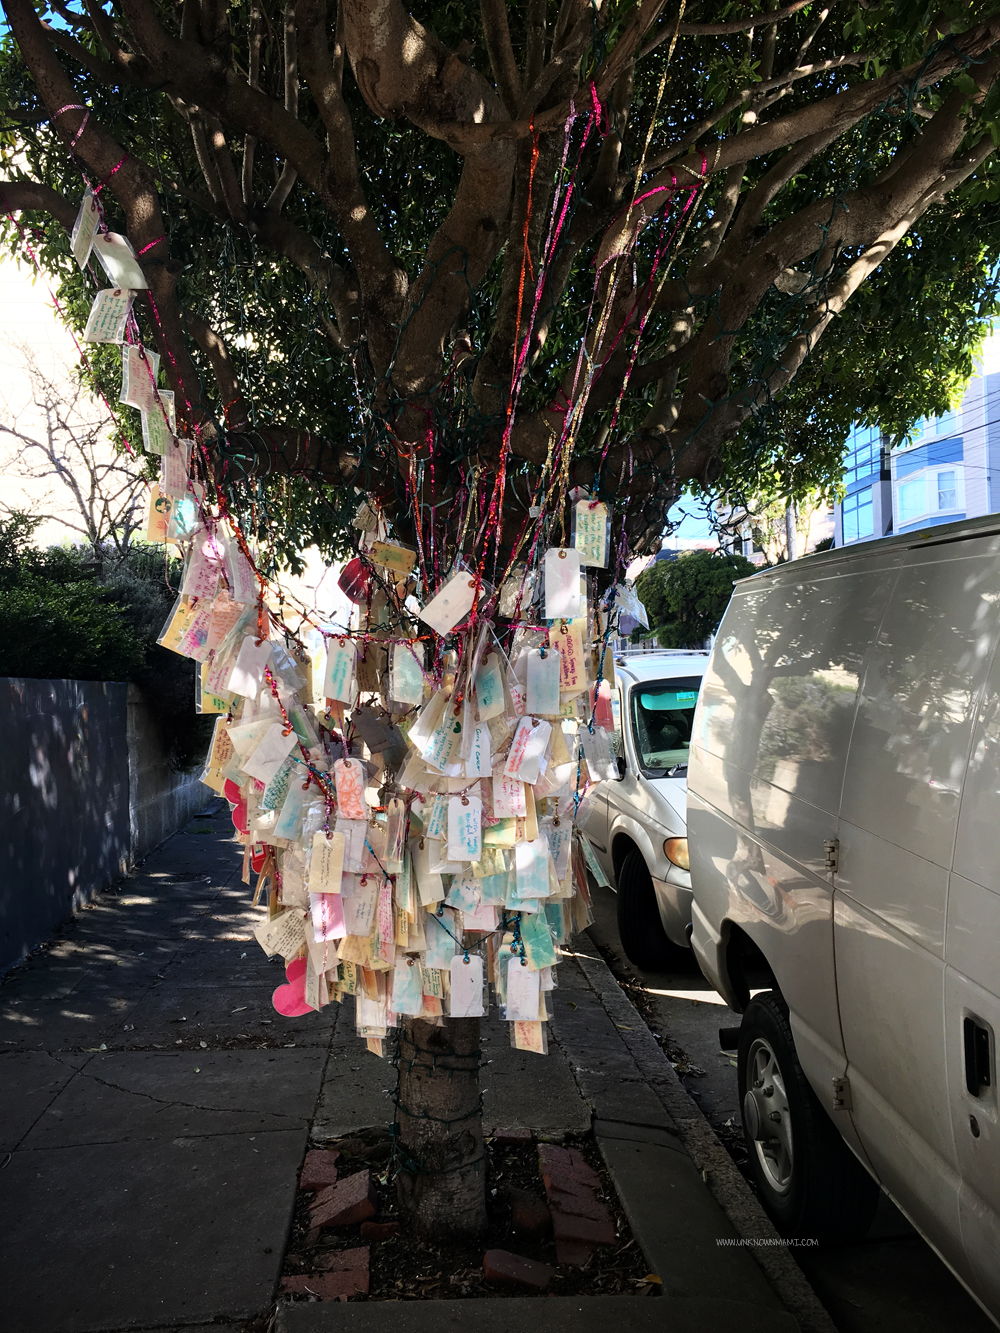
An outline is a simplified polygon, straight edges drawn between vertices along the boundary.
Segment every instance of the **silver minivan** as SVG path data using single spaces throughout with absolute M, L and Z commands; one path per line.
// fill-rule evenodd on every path
M 991 1315 L 1000 1316 L 1000 1126 L 998 1122 L 996 1036 L 1000 1023 L 1000 524 L 996 515 L 825 553 L 769 569 L 737 585 L 718 634 L 694 719 L 688 777 L 688 836 L 694 897 L 692 946 L 707 977 L 742 1016 L 737 1065 L 745 1134 L 760 1196 L 785 1234 L 828 1239 L 865 1232 L 881 1185 Z
M 615 659 L 615 685 L 612 701 L 615 728 L 612 741 L 618 764 L 618 777 L 589 787 L 576 819 L 610 885 L 616 889 L 619 936 L 625 953 L 635 965 L 655 969 L 669 964 L 672 949 L 689 947 L 691 893 L 686 840 L 686 780 L 692 719 L 708 654 L 702 651 L 664 650 L 623 654 Z

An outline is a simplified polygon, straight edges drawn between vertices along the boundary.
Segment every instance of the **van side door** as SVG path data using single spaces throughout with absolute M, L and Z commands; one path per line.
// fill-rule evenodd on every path
M 951 1118 L 960 1177 L 959 1212 L 963 1243 L 979 1297 L 994 1311 L 1000 1309 L 1000 1125 L 998 1114 L 997 1040 L 1000 1035 L 1000 695 L 1000 653 L 995 653 L 978 717 L 973 748 L 963 790 L 954 865 L 949 888 L 945 952 L 945 1049 Z
M 946 909 L 961 790 L 977 710 L 997 636 L 992 604 L 983 597 L 1000 586 L 1000 558 L 970 541 L 967 548 L 950 544 L 907 551 L 866 666 L 844 779 L 835 895 L 834 934 L 840 1020 L 847 1057 L 854 1128 L 883 1185 L 958 1273 L 968 1275 L 959 1233 L 958 1204 L 959 1182 L 949 1103 L 944 1020 Z

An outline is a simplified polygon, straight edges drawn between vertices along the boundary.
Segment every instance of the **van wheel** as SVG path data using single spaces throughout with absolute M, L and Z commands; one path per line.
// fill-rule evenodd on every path
M 786 1007 L 778 992 L 770 991 L 751 998 L 741 1025 L 738 1050 L 738 1086 L 750 1168 L 764 1207 L 784 1235 L 834 1243 L 860 1238 L 868 1232 L 879 1200 L 880 1189 L 843 1141 L 805 1077 L 796 1055 Z
M 674 963 L 679 952 L 671 942 L 664 931 L 649 870 L 640 851 L 634 848 L 627 855 L 617 877 L 617 925 L 622 946 L 628 959 L 639 968 L 653 970 L 666 969 Z

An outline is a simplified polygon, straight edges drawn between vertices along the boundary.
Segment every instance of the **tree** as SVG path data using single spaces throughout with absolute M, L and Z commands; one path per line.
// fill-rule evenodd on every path
M 682 554 L 675 560 L 659 560 L 637 579 L 637 590 L 662 645 L 675 648 L 699 648 L 717 629 L 730 599 L 735 581 L 756 573 L 756 567 L 742 555 L 708 551 L 693 551 Z
M 31 382 L 33 403 L 44 419 L 44 432 L 39 436 L 29 433 L 15 417 L 10 424 L 0 421 L 0 433 L 15 441 L 14 454 L 8 466 L 15 475 L 38 480 L 51 479 L 70 492 L 78 520 L 68 520 L 63 513 L 38 513 L 37 519 L 56 518 L 88 543 L 93 559 L 102 560 L 110 549 L 118 560 L 124 559 L 143 520 L 143 502 L 147 481 L 141 462 L 122 458 L 107 439 L 112 420 L 89 399 L 82 386 L 67 373 L 58 386 L 26 345 L 20 350 Z M 52 504 L 51 491 L 41 503 Z M 0 502 L 0 507 L 11 513 L 11 507 Z
M 395 0 L 341 0 L 335 17 L 321 0 L 229 4 L 125 0 L 117 7 L 3 0 L 11 30 L 2 72 L 7 101 L 5 211 L 19 216 L 7 235 L 61 275 L 60 300 L 80 326 L 92 295 L 46 215 L 71 228 L 86 175 L 99 193 L 107 223 L 130 238 L 150 286 L 137 300 L 138 334 L 157 351 L 212 502 L 227 506 L 278 560 L 317 534 L 329 549 L 350 547 L 357 488 L 417 550 L 420 591 L 432 590 L 462 553 L 488 581 L 567 533 L 567 494 L 581 485 L 615 504 L 612 579 L 633 553 L 657 550 L 667 509 L 686 484 L 757 494 L 763 477 L 789 495 L 831 481 L 848 391 L 862 385 L 876 414 L 881 386 L 860 338 L 909 294 L 913 317 L 891 367 L 898 385 L 908 350 L 917 384 L 895 407 L 898 418 L 941 398 L 941 378 L 924 322 L 949 282 L 921 288 L 921 273 L 960 270 L 968 326 L 945 347 L 944 382 L 952 384 L 995 307 L 997 80 L 1000 62 L 998 6 L 791 2 L 759 11 L 747 2 L 696 15 L 657 0 L 436 6 L 420 24 Z M 454 1216 L 473 1229 L 483 1204 L 475 1173 L 474 1026 L 429 1030 L 417 1019 L 403 1029 L 423 1071 L 406 1089 L 403 1139 L 437 1161 L 417 1192 L 425 1220 Z M 837 356 L 801 396 L 795 378 L 827 337 Z M 107 386 L 116 374 L 115 353 L 97 349 L 90 363 Z M 878 269 L 881 306 L 855 302 Z M 787 430 L 776 404 L 790 385 L 794 410 Z M 390 613 L 401 616 L 400 597 L 386 589 Z M 459 1112 L 469 1135 L 449 1132 Z

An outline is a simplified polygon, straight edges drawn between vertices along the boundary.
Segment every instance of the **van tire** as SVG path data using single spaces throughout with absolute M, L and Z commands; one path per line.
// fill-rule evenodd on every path
M 769 991 L 750 999 L 740 1029 L 737 1066 L 739 1094 L 750 1170 L 763 1205 L 782 1235 L 831 1243 L 861 1239 L 871 1227 L 881 1190 L 847 1146 L 811 1088 L 798 1061 L 786 1006 L 778 991 Z M 759 1142 L 748 1119 L 766 1127 L 765 1114 L 769 1120 L 780 1114 L 785 1134 Z M 748 1084 L 753 1084 L 758 1094 L 747 1100 Z M 772 1090 L 764 1097 L 763 1088 Z
M 619 937 L 627 958 L 639 968 L 655 971 L 670 968 L 679 952 L 666 935 L 661 920 L 651 876 L 642 854 L 637 848 L 633 848 L 626 856 L 617 876 L 617 921 Z

